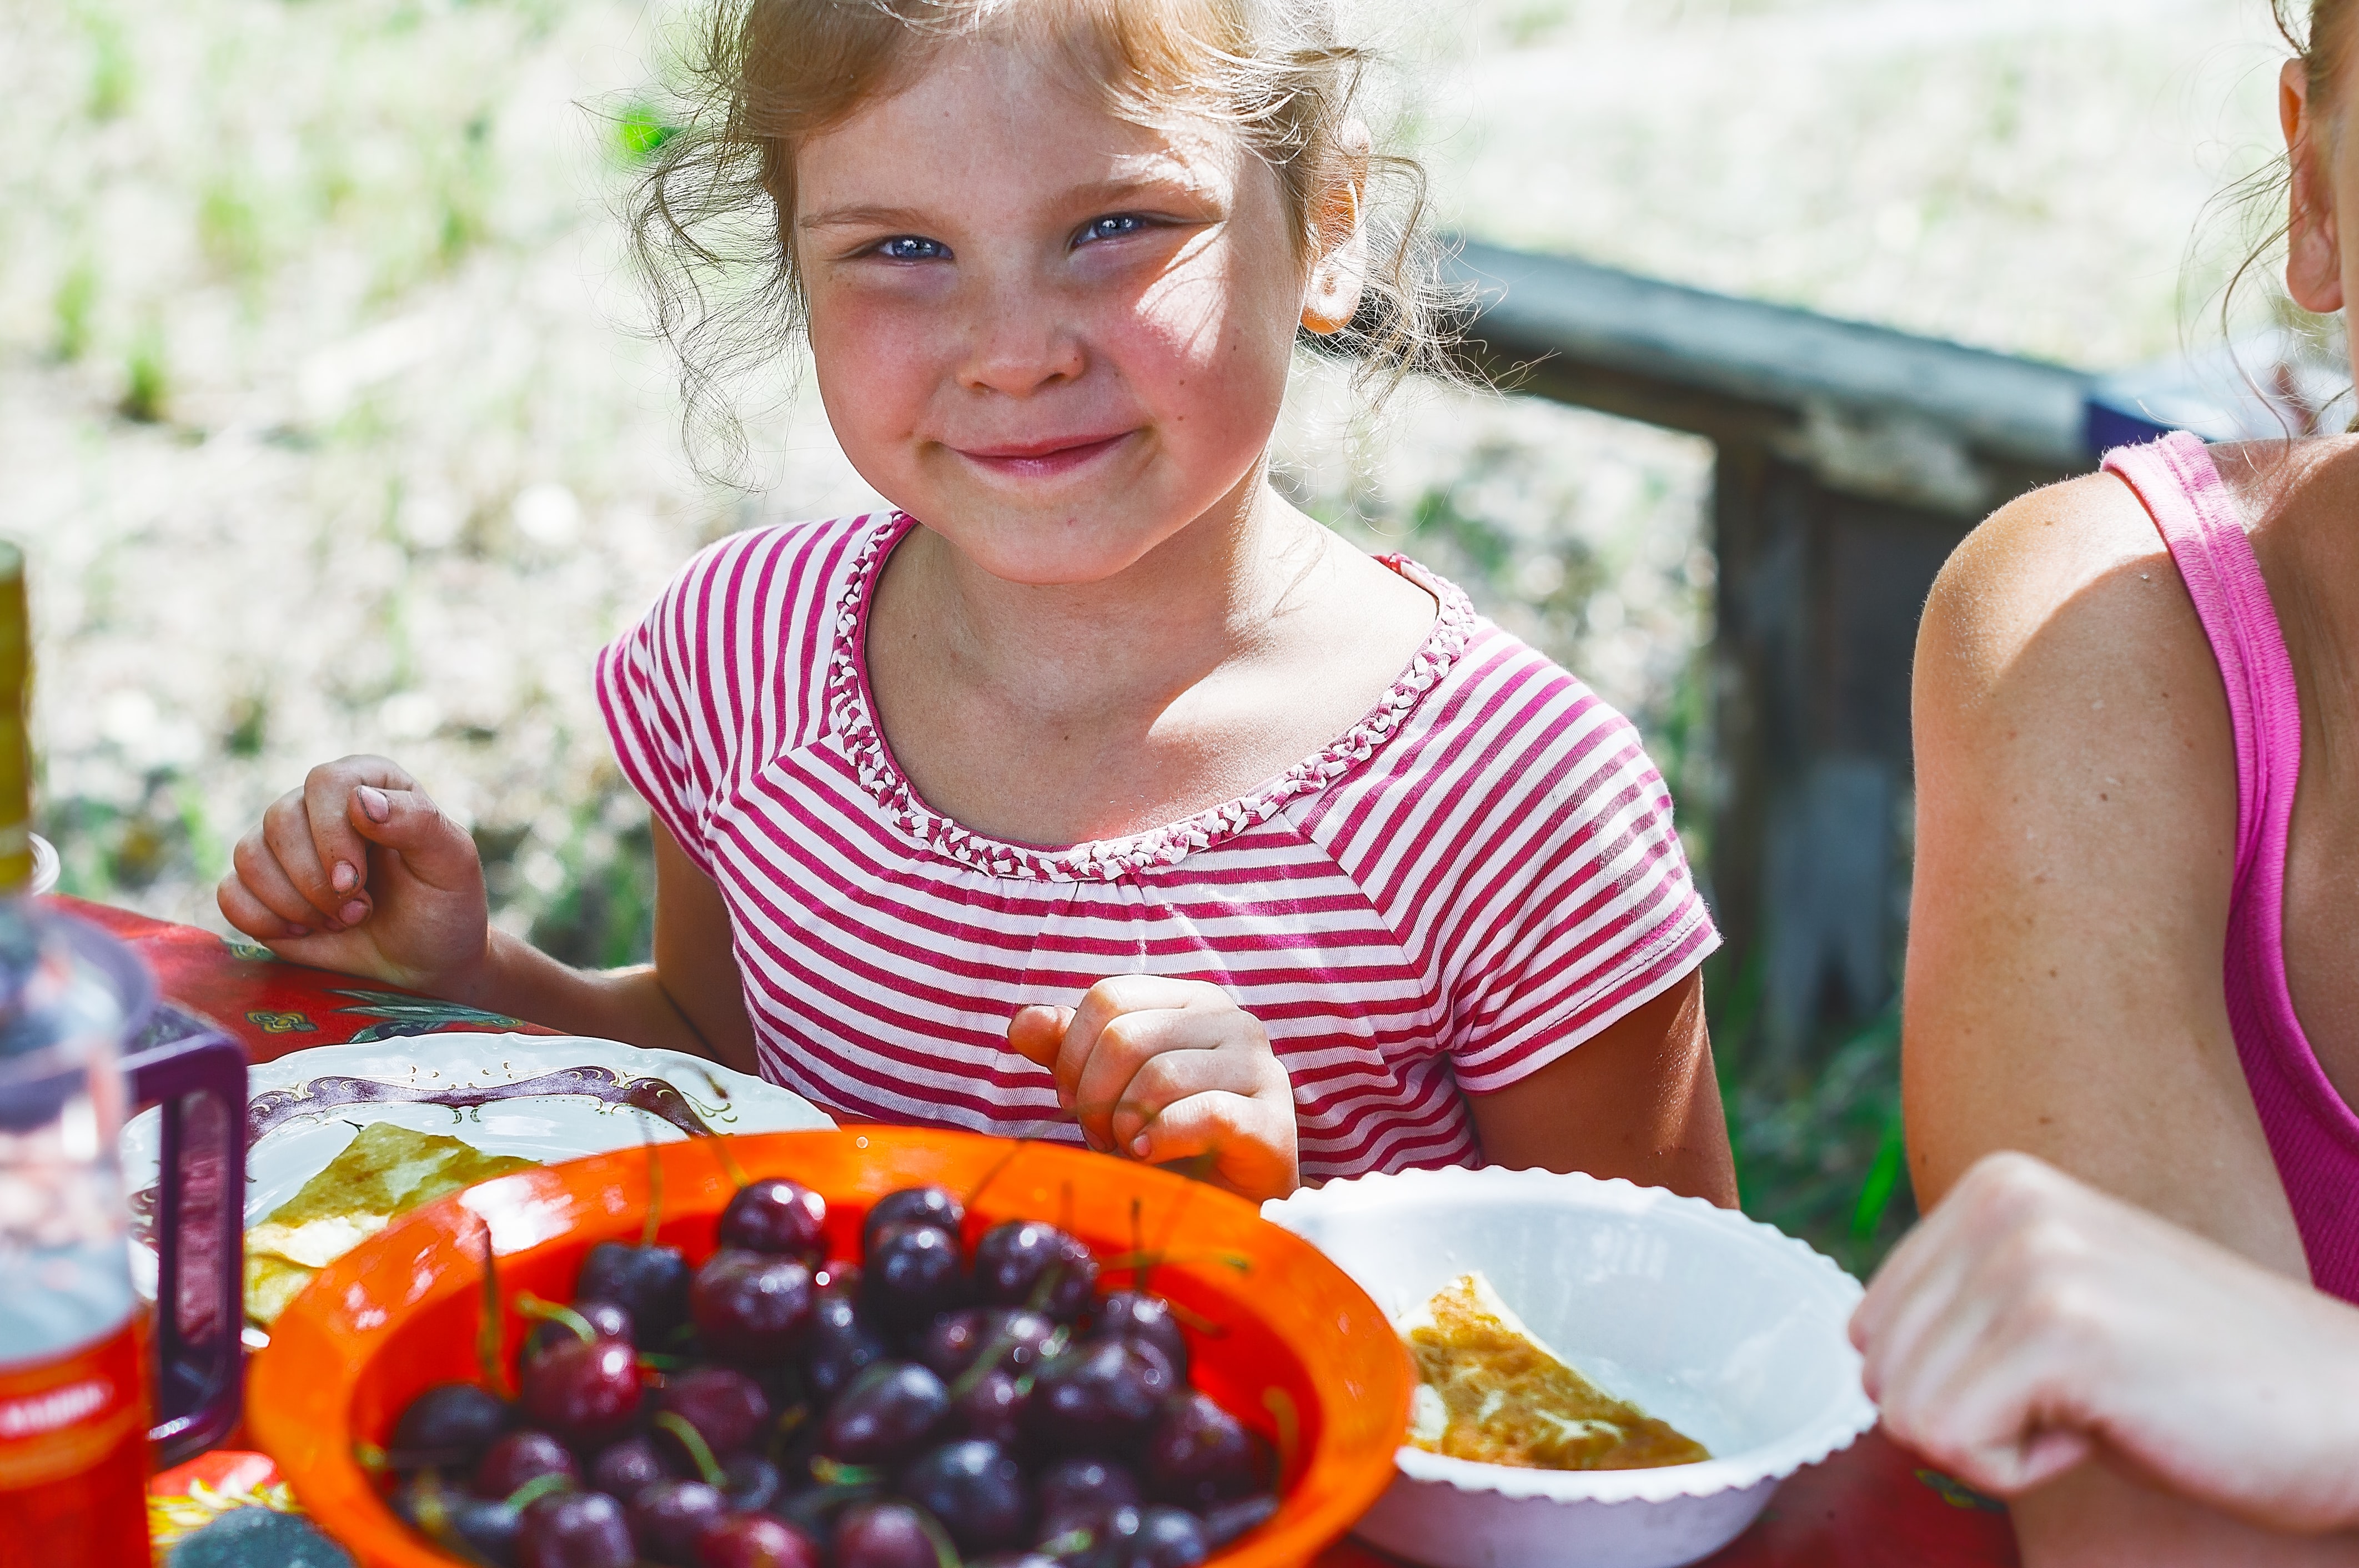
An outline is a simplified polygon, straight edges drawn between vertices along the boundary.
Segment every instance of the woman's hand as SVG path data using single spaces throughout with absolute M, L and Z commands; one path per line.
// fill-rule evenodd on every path
M 2034 1488 L 2100 1454 L 2145 1481 L 2271 1530 L 2309 1533 L 2359 1528 L 2359 1311 L 2080 1182 L 2027 1154 L 1999 1153 L 1982 1159 L 1885 1264 L 1852 1320 L 1851 1335 L 1865 1355 L 1865 1381 L 1891 1434 L 1973 1486 L 2009 1497 Z
M 1035 1006 L 1020 1009 L 1009 1024 L 1009 1047 L 1054 1073 L 1061 1106 L 1076 1117 L 1091 1148 L 1158 1163 L 1206 1156 L 1217 1183 L 1255 1201 L 1288 1194 L 1299 1185 L 1295 1111 L 1289 1078 L 1259 1023 L 1214 985 L 1141 975 L 1110 977 L 1091 987 L 1077 1009 Z
M 488 939 L 487 904 L 480 863 L 472 837 L 442 813 L 405 770 L 384 757 L 358 756 L 322 765 L 266 810 L 261 824 L 239 842 L 216 897 L 229 923 L 291 961 L 379 979 L 447 998 L 473 1001 L 483 982 Z

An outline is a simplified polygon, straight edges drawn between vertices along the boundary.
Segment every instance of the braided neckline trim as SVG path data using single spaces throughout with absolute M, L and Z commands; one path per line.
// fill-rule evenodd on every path
M 839 599 L 826 686 L 829 722 L 862 784 L 897 830 L 924 850 L 995 877 L 1065 882 L 1104 881 L 1176 864 L 1274 816 L 1292 800 L 1321 791 L 1360 767 L 1396 735 L 1465 651 L 1476 615 L 1462 590 L 1399 554 L 1378 557 L 1383 563 L 1431 593 L 1440 606 L 1435 623 L 1402 673 L 1359 722 L 1321 749 L 1253 791 L 1177 822 L 1121 837 L 1055 848 L 998 840 L 975 832 L 928 807 L 904 776 L 875 721 L 864 665 L 865 625 L 875 583 L 891 550 L 917 524 L 899 511 L 873 525 L 858 548 Z

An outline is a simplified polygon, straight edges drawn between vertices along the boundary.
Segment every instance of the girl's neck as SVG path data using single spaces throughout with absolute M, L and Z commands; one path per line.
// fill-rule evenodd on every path
M 920 527 L 893 552 L 876 591 L 888 625 L 922 637 L 938 666 L 958 686 L 1016 697 L 1041 723 L 1081 723 L 1178 693 L 1268 640 L 1288 583 L 1315 565 L 1327 544 L 1326 532 L 1271 492 L 1258 469 L 1218 506 L 1114 577 L 1093 583 L 1043 586 L 1010 582 L 987 572 L 940 536 Z

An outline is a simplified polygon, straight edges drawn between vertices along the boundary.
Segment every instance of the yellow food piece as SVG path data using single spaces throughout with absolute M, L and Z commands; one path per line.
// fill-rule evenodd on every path
M 1531 1335 L 1481 1274 L 1469 1274 L 1439 1290 L 1401 1329 L 1421 1377 L 1408 1442 L 1424 1450 L 1474 1462 L 1556 1470 L 1635 1469 L 1695 1463 L 1711 1458 L 1707 1450 L 1667 1423 L 1599 1389 Z
M 245 1299 L 248 1316 L 266 1328 L 320 1269 L 389 1224 L 394 1216 L 490 1178 L 536 1167 L 538 1162 L 519 1157 L 486 1155 L 458 1138 L 412 1131 L 387 1121 L 366 1125 L 347 1148 L 264 1221 L 245 1232 Z

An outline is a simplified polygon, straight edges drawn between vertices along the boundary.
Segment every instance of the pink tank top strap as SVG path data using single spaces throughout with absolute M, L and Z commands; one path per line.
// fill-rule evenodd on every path
M 2237 857 L 2222 970 L 2227 1012 L 2243 1070 L 2318 1288 L 2359 1303 L 2359 1120 L 2326 1076 L 2294 1009 L 2285 967 L 2284 904 L 2289 825 L 2302 760 L 2298 685 L 2277 614 L 2233 495 L 2200 439 L 2180 432 L 2146 446 L 2109 452 L 2104 466 L 2130 484 L 2151 515 L 2181 575 L 2218 665 L 2232 721 L 2238 780 Z
M 2242 520 L 2240 506 L 2201 439 L 2179 431 L 2143 447 L 2117 449 L 2105 456 L 2104 467 L 2129 484 L 2147 508 L 2177 564 L 2220 669 L 2232 721 L 2238 773 L 2237 879 L 2240 889 L 2264 869 L 2276 879 L 2280 904 L 2287 833 L 2299 768 L 2301 742 L 2297 687 L 2277 618 Z

